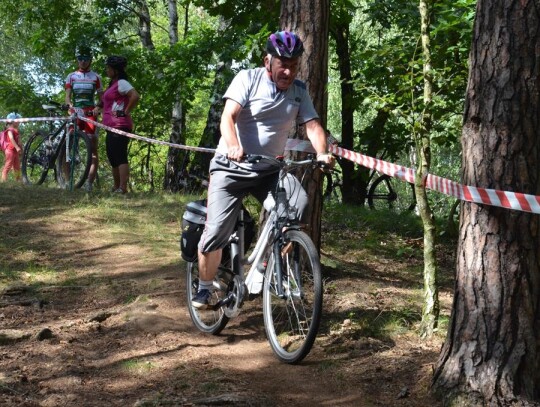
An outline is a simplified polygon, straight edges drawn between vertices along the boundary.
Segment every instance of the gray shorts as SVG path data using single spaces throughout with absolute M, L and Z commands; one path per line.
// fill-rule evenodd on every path
M 207 208 L 207 218 L 204 230 L 199 245 L 199 250 L 203 253 L 211 252 L 225 247 L 235 227 L 238 214 L 242 204 L 242 200 L 249 194 L 253 195 L 261 204 L 271 192 L 274 195 L 278 180 L 278 169 L 274 168 L 258 171 L 251 170 L 240 167 L 237 163 L 230 161 L 222 155 L 217 154 L 210 162 L 210 180 L 208 189 Z M 302 220 L 308 204 L 308 197 L 297 178 L 289 174 L 284 183 L 290 205 L 296 207 L 298 219 Z

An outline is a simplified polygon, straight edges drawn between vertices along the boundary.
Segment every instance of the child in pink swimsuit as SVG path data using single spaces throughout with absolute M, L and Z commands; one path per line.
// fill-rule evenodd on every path
M 2 182 L 7 181 L 9 171 L 13 171 L 16 180 L 20 182 L 21 180 L 21 166 L 20 157 L 22 153 L 22 147 L 20 141 L 19 130 L 18 132 L 19 122 L 8 122 L 8 126 L 6 130 L 6 135 L 8 142 L 5 151 L 5 163 L 2 172 Z M 18 113 L 9 113 L 6 118 L 9 120 L 14 120 L 21 117 Z

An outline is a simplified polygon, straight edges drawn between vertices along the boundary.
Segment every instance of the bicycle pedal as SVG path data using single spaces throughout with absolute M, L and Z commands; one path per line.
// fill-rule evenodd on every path
M 208 308 L 215 311 L 224 306 L 228 306 L 234 299 L 234 295 L 231 293 L 229 293 L 226 297 L 220 300 L 216 303 L 214 305 L 210 305 Z

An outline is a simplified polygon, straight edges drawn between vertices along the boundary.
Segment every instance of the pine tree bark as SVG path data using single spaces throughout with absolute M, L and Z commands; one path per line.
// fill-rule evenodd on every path
M 304 43 L 305 51 L 302 57 L 298 77 L 305 81 L 323 126 L 326 127 L 327 104 L 328 96 L 326 86 L 328 75 L 328 45 L 330 0 L 283 0 L 281 4 L 281 14 L 280 19 L 281 29 L 291 30 L 298 34 Z M 321 237 L 322 189 L 322 174 L 317 173 L 303 185 L 310 198 L 310 206 L 307 217 L 310 228 L 310 234 L 316 246 L 320 249 Z M 304 129 L 300 126 L 297 136 L 303 139 L 307 139 Z
M 540 400 L 540 257 L 540 238 L 539 215 L 482 205 L 462 203 L 457 258 L 454 302 L 448 334 L 435 371 L 433 389 L 450 405 L 484 406 L 537 405 Z M 480 0 L 477 4 L 462 136 L 463 156 L 462 184 L 540 195 L 539 166 L 540 144 L 540 19 L 538 1 L 527 0 L 502 2 Z

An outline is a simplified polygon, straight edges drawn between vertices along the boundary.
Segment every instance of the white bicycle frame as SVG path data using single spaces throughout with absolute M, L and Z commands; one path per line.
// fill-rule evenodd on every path
M 239 276 L 244 282 L 247 288 L 247 294 L 259 294 L 262 290 L 265 271 L 259 268 L 263 261 L 263 257 L 270 249 L 270 241 L 273 236 L 273 231 L 275 223 L 278 217 L 278 213 L 283 209 L 276 208 L 276 202 L 270 193 L 262 205 L 270 213 L 267 220 L 252 252 L 248 257 L 244 257 L 244 227 L 243 210 L 240 210 L 238 231 L 231 236 L 231 259 L 234 263 L 235 259 L 240 259 L 238 266 L 239 270 Z M 244 278 L 245 272 L 244 265 L 252 265 Z M 300 165 L 309 163 L 313 160 L 304 160 L 306 161 L 295 163 Z M 286 177 L 280 177 L 279 184 L 281 187 Z
M 243 264 L 251 265 L 251 266 L 245 279 L 245 283 L 249 294 L 259 294 L 262 290 L 264 275 L 264 271 L 259 271 L 259 266 L 263 259 L 264 254 L 268 251 L 272 229 L 278 213 L 274 210 L 271 211 L 254 249 L 249 257 L 243 258 L 241 270 L 243 274 Z M 239 232 L 243 233 L 243 229 Z M 242 240 L 242 247 L 243 245 L 243 237 Z M 239 249 L 243 250 L 243 247 Z

